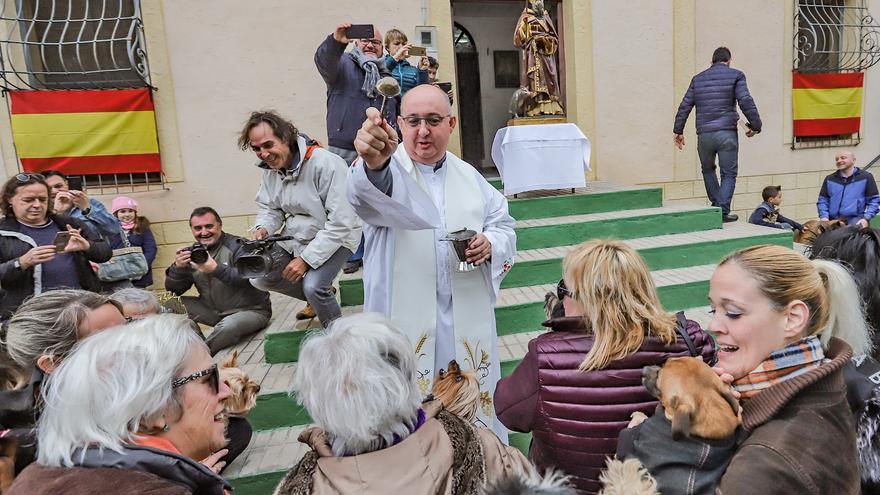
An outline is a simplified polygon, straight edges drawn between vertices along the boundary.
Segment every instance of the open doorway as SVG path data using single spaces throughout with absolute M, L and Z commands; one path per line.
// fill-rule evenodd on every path
M 520 50 L 513 45 L 514 32 L 519 18 L 526 4 L 526 0 L 452 0 L 452 14 L 454 25 L 453 38 L 456 56 L 456 73 L 459 101 L 459 117 L 463 158 L 489 176 L 493 174 L 495 166 L 491 158 L 491 148 L 496 132 L 508 124 L 510 99 L 519 84 L 518 77 L 522 63 Z M 559 0 L 543 0 L 554 22 L 561 41 L 562 35 L 559 14 Z M 560 85 L 564 87 L 564 71 L 563 56 L 559 57 Z
M 467 29 L 458 23 L 454 23 L 453 42 L 456 60 L 456 66 L 459 103 L 459 117 L 463 159 L 477 168 L 482 170 L 484 156 L 483 129 L 481 101 L 479 56 L 473 37 Z

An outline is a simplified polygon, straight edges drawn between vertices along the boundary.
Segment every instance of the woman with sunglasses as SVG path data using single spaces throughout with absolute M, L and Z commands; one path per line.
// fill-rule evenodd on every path
M 37 461 L 22 472 L 9 490 L 9 494 L 51 494 L 136 493 L 221 495 L 230 489 L 228 483 L 213 470 L 196 461 L 224 447 L 225 421 L 222 402 L 229 394 L 229 388 L 220 381 L 207 347 L 191 327 L 192 323 L 182 315 L 157 315 L 102 332 L 82 341 L 46 380 L 43 395 L 45 405 L 37 429 L 40 446 Z
M 533 433 L 529 457 L 540 471 L 552 467 L 563 470 L 581 493 L 597 493 L 601 488 L 598 478 L 607 458 L 615 456 L 618 434 L 627 426 L 633 411 L 652 415 L 657 403 L 642 384 L 641 370 L 644 366 L 661 365 L 669 358 L 696 355 L 709 362 L 715 352 L 711 339 L 695 322 L 667 313 L 662 307 L 647 265 L 635 250 L 618 241 L 593 240 L 575 247 L 563 260 L 564 277 L 556 288 L 566 315 L 543 323 L 552 330 L 530 341 L 527 354 L 511 375 L 499 381 L 495 394 L 496 413 L 503 424 L 512 430 Z
M 49 205 L 49 186 L 41 174 L 22 173 L 11 178 L 3 185 L 0 207 L 4 216 L 0 222 L 0 284 L 3 290 L 3 297 L 0 303 L 0 318 L 7 319 L 25 299 L 33 295 L 60 288 L 83 289 L 97 292 L 101 290 L 100 282 L 91 267 L 90 262 L 100 263 L 110 259 L 112 252 L 107 242 L 97 232 L 85 227 L 81 221 L 64 215 L 54 215 Z

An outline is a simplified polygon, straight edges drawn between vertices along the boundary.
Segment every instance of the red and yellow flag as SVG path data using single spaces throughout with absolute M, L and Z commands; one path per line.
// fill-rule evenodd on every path
M 794 136 L 802 137 L 811 136 L 829 136 L 859 132 L 863 91 L 864 73 L 801 73 L 794 71 L 793 76 L 793 102 Z
M 54 169 L 70 175 L 159 172 L 161 168 L 154 109 L 150 89 L 111 90 L 17 91 L 11 92 L 11 122 L 15 146 L 24 170 L 32 172 Z

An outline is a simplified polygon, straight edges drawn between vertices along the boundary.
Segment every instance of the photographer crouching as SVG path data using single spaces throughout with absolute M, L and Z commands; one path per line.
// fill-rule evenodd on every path
M 221 350 L 234 345 L 267 326 L 271 315 L 271 305 L 268 293 L 254 288 L 247 278 L 243 277 L 235 267 L 234 262 L 243 252 L 242 238 L 222 231 L 222 219 L 212 207 L 199 207 L 191 213 L 189 222 L 196 244 L 179 249 L 174 262 L 166 271 L 165 289 L 179 296 L 195 285 L 199 293 L 198 297 L 186 296 L 180 297 L 190 318 L 199 323 L 214 326 L 213 331 L 206 340 L 212 356 Z
M 251 284 L 260 289 L 277 292 L 308 302 L 307 309 L 313 308 L 315 314 L 307 314 L 305 309 L 297 315 L 297 320 L 317 315 L 324 327 L 342 314 L 331 284 L 360 242 L 361 221 L 348 201 L 346 195 L 348 168 L 345 161 L 298 132 L 294 125 L 274 112 L 253 112 L 241 132 L 238 143 L 243 150 L 252 150 L 261 161 L 257 166 L 262 170 L 262 180 L 256 199 L 258 209 L 254 234 L 254 240 L 263 240 L 277 232 L 290 240 L 279 242 L 277 249 L 267 248 L 274 258 L 271 271 L 253 279 Z

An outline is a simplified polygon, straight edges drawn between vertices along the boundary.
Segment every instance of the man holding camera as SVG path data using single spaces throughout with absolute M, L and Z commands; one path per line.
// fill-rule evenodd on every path
M 343 265 L 357 247 L 361 236 L 361 222 L 346 198 L 348 167 L 340 157 L 322 148 L 315 142 L 299 132 L 293 124 L 273 111 L 252 112 L 239 137 L 238 144 L 244 150 L 251 149 L 261 161 L 258 166 L 262 171 L 262 181 L 255 200 L 258 208 L 254 235 L 254 239 L 263 239 L 280 230 L 279 235 L 293 237 L 290 241 L 279 242 L 272 254 L 277 261 L 269 272 L 251 281 L 258 289 L 275 291 L 308 302 L 324 327 L 342 314 L 334 293 L 333 282 Z
M 239 237 L 222 231 L 222 219 L 212 207 L 199 207 L 191 213 L 189 222 L 196 244 L 178 249 L 174 263 L 166 270 L 165 289 L 180 296 L 195 284 L 199 297 L 186 296 L 180 297 L 191 319 L 197 322 L 213 326 L 214 330 L 206 340 L 212 356 L 223 349 L 234 345 L 267 326 L 271 315 L 271 305 L 268 293 L 254 288 L 247 278 L 242 277 L 234 265 L 234 260 L 243 253 Z

